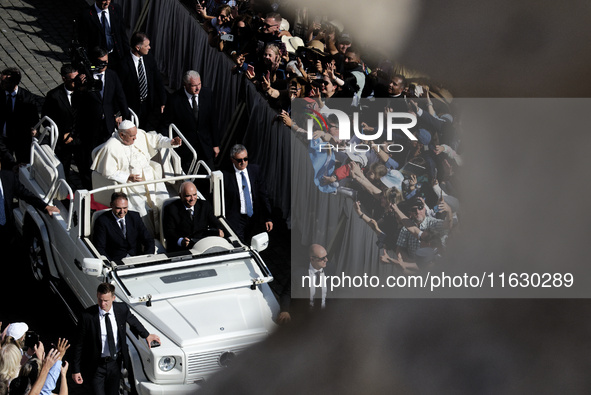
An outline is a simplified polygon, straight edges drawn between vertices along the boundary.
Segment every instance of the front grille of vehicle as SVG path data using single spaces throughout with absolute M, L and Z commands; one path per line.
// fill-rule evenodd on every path
M 188 363 L 187 372 L 187 382 L 192 382 L 196 380 L 201 379 L 224 367 L 220 364 L 220 358 L 223 354 L 228 353 L 238 354 L 249 346 L 241 346 L 239 347 L 224 348 L 217 350 L 193 354 L 189 354 L 187 359 Z

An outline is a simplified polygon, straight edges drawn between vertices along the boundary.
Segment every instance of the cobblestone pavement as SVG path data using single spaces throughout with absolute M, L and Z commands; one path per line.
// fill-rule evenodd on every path
M 62 64 L 69 61 L 69 57 L 67 53 L 73 34 L 73 25 L 72 21 L 87 4 L 85 0 L 62 0 L 58 1 L 38 0 L 0 0 L 0 69 L 15 66 L 21 70 L 23 77 L 20 85 L 37 95 L 44 96 L 50 90 L 62 82 L 59 71 Z

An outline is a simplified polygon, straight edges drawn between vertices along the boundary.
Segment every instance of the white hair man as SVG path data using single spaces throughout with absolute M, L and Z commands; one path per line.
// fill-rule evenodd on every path
M 93 163 L 91 169 L 99 173 L 104 177 L 122 184 L 160 179 L 162 178 L 162 172 L 160 166 L 150 160 L 162 148 L 175 148 L 181 145 L 181 139 L 177 137 L 171 139 L 154 132 L 147 133 L 143 130 L 136 127 L 131 121 L 125 120 L 119 125 L 118 129 L 106 143 L 95 150 Z M 169 197 L 165 184 L 161 182 L 159 183 L 125 188 L 121 190 L 128 195 L 129 208 L 140 213 L 144 218 L 149 209 L 154 209 L 160 202 Z

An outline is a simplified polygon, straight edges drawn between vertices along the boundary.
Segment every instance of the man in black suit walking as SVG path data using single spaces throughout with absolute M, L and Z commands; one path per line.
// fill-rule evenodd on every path
M 124 119 L 130 119 L 127 102 L 119 79 L 116 73 L 108 68 L 109 62 L 109 56 L 105 48 L 95 47 L 89 57 L 95 68 L 93 75 L 87 76 L 82 74 L 80 79 L 82 83 L 77 88 L 73 96 L 73 104 L 76 110 L 76 124 L 86 161 L 82 164 L 78 164 L 82 179 L 88 189 L 91 189 L 90 176 L 91 153 L 94 148 L 108 140 L 116 129 L 118 124 Z
M 128 199 L 126 194 L 121 192 L 114 192 L 111 197 L 111 212 L 105 212 L 96 219 L 94 226 L 93 239 L 95 246 L 100 253 L 106 256 L 111 260 L 119 260 L 127 256 L 131 256 L 154 253 L 155 247 L 154 241 L 138 213 L 134 211 L 128 211 Z
M 239 143 L 231 148 L 231 160 L 234 168 L 229 171 L 224 171 L 225 209 L 225 217 L 232 228 L 243 242 L 249 241 L 252 236 L 258 221 L 265 222 L 265 231 L 269 232 L 274 228 L 271 219 L 271 206 L 268 199 L 265 186 L 259 166 L 254 164 L 249 165 L 248 153 L 245 147 Z
M 8 246 L 15 234 L 13 210 L 13 198 L 16 197 L 31 205 L 40 211 L 46 211 L 49 216 L 61 212 L 58 208 L 46 203 L 23 186 L 14 172 L 2 169 L 0 164 L 0 251 L 7 251 L 4 247 Z
M 11 67 L 3 70 L 0 77 L 0 92 L 2 92 L 0 104 L 0 127 L 1 137 L 10 153 L 14 153 L 16 158 L 17 163 L 28 163 L 30 159 L 31 135 L 33 128 L 39 120 L 37 107 L 38 103 L 36 98 L 31 92 L 17 85 L 21 82 L 21 73 L 16 67 Z
M 198 200 L 197 187 L 191 182 L 184 182 L 181 186 L 179 191 L 180 199 L 173 202 L 165 206 L 163 216 L 163 230 L 168 251 L 177 251 L 190 249 L 199 240 L 209 235 L 210 232 L 217 233 L 220 237 L 224 237 L 224 233 L 220 221 L 214 216 L 212 205 L 205 200 Z
M 114 302 L 115 298 L 115 287 L 108 283 L 101 283 L 97 289 L 98 304 L 87 308 L 80 317 L 78 325 L 78 339 L 74 349 L 72 365 L 72 378 L 76 384 L 82 384 L 85 378 L 89 381 L 95 395 L 114 395 L 119 393 L 119 386 L 121 375 L 121 366 L 131 369 L 130 358 L 126 338 L 126 325 L 128 323 L 133 334 L 146 339 L 149 348 L 153 341 L 160 343 L 160 338 L 154 334 L 150 334 L 133 314 L 125 303 Z
M 91 52 L 94 47 L 98 46 L 106 49 L 110 56 L 111 68 L 115 71 L 124 57 L 129 52 L 128 41 L 123 23 L 121 7 L 117 4 L 112 4 L 110 0 L 96 0 L 95 4 L 84 10 L 79 18 L 78 29 L 78 39 L 81 45 L 85 47 L 88 52 Z
M 219 144 L 220 138 L 213 123 L 212 116 L 213 111 L 212 104 L 212 93 L 210 89 L 202 87 L 200 75 L 194 69 L 186 72 L 183 78 L 183 87 L 171 95 L 164 110 L 161 133 L 167 136 L 169 124 L 174 123 L 195 149 L 199 160 L 204 160 L 213 170 L 213 159 L 220 153 Z M 182 161 L 183 169 L 187 172 L 192 159 L 192 154 L 184 144 L 178 151 Z
M 132 35 L 130 42 L 131 52 L 127 53 L 123 59 L 120 67 L 119 76 L 129 107 L 138 115 L 140 128 L 149 131 L 155 130 L 159 121 L 159 115 L 163 113 L 166 100 L 166 91 L 159 71 L 155 61 L 152 57 L 147 55 L 151 49 L 149 38 L 143 32 L 137 32 Z
M 69 178 L 70 167 L 72 156 L 76 155 L 76 162 L 84 162 L 80 149 L 76 149 L 79 145 L 79 139 L 74 130 L 76 117 L 76 111 L 72 104 L 72 96 L 74 92 L 76 78 L 79 72 L 70 64 L 64 64 L 61 68 L 60 73 L 62 77 L 63 83 L 48 92 L 46 96 L 42 111 L 42 116 L 47 116 L 53 120 L 58 128 L 59 134 L 55 150 L 56 154 L 63 166 L 65 176 Z

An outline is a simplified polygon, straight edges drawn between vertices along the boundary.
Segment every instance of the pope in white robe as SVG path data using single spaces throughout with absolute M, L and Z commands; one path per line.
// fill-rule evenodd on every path
M 151 162 L 151 158 L 155 156 L 160 148 L 175 148 L 181 145 L 181 139 L 177 137 L 171 139 L 155 132 L 147 133 L 143 130 L 139 129 L 130 121 L 125 120 L 119 125 L 118 129 L 107 142 L 94 153 L 94 158 L 91 168 L 107 179 L 123 184 L 127 183 L 162 179 L 162 168 L 155 162 Z M 158 207 L 170 196 L 163 181 L 155 184 L 128 187 L 120 189 L 128 195 L 128 209 L 138 211 L 146 223 L 148 212 L 152 211 L 154 221 L 157 221 Z M 157 223 L 153 225 L 158 229 Z

